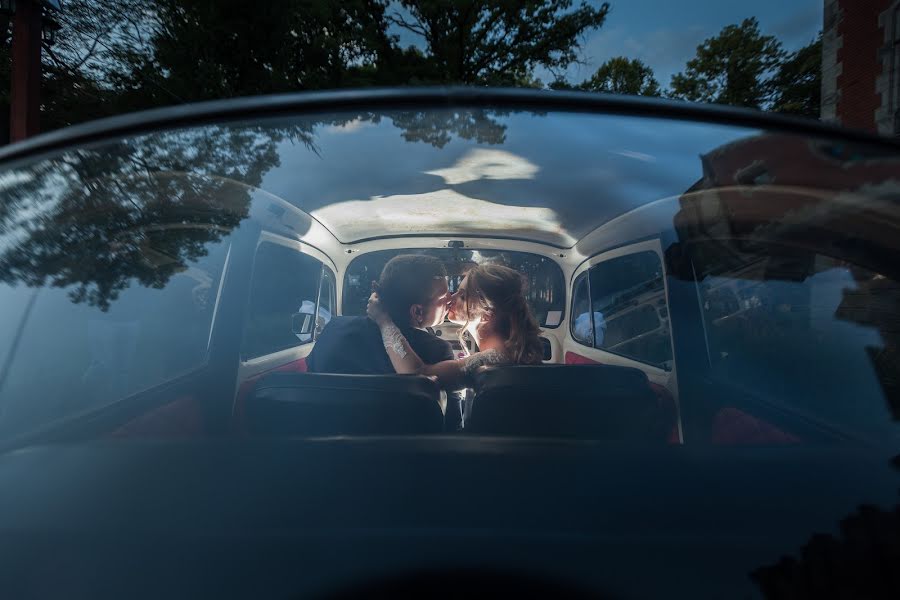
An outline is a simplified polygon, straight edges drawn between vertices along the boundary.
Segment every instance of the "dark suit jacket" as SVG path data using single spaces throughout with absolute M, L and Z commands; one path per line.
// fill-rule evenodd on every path
M 385 350 L 379 328 L 370 318 L 360 317 L 333 317 L 318 337 L 311 353 L 307 359 L 308 372 L 315 373 L 360 374 L 393 374 L 395 371 Z M 454 359 L 452 348 L 449 343 L 423 330 L 406 328 L 402 332 L 418 356 L 428 364 Z M 462 396 L 461 392 L 449 392 L 445 420 L 445 430 L 456 431 L 461 425 Z

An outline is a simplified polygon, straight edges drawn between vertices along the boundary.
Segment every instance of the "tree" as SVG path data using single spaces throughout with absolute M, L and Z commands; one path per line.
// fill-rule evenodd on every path
M 534 74 L 536 66 L 556 72 L 578 61 L 582 35 L 604 24 L 609 5 L 588 4 L 587 0 L 527 0 L 522 2 L 398 0 L 399 12 L 388 17 L 389 0 L 273 0 L 256 4 L 240 0 L 159 0 L 150 4 L 142 0 L 68 0 L 58 16 L 61 26 L 55 46 L 45 45 L 42 120 L 45 130 L 114 114 L 186 102 L 252 95 L 354 86 L 444 83 L 484 84 L 544 87 Z M 400 48 L 397 37 L 387 32 L 392 23 L 422 35 L 424 48 Z M 7 19 L 0 23 L 0 58 L 8 58 L 11 28 Z M 6 68 L 0 68 L 0 87 L 9 90 L 8 59 Z M 0 92 L 0 105 L 9 101 Z
M 696 56 L 689 61 L 684 72 L 674 75 L 671 82 L 671 97 L 682 99 L 756 108 L 762 108 L 767 101 L 770 89 L 769 79 L 784 57 L 780 42 L 774 37 L 761 34 L 757 20 L 749 17 L 739 25 L 728 25 L 717 36 L 707 39 L 697 47 Z
M 770 83 L 773 95 L 771 110 L 779 112 L 818 118 L 820 114 L 821 96 L 821 75 L 822 51 L 820 34 L 818 38 L 806 46 L 789 55 L 779 66 Z
M 581 35 L 603 25 L 609 10 L 608 2 L 595 8 L 583 2 L 575 8 L 573 0 L 529 0 L 497 2 L 486 0 L 462 0 L 450 3 L 443 0 L 399 0 L 406 15 L 396 12 L 388 17 L 390 22 L 423 38 L 427 48 L 428 79 L 433 82 L 490 85 L 510 85 L 532 81 L 532 72 L 539 65 L 553 72 L 561 70 L 578 60 Z
M 548 85 L 549 89 L 560 91 L 569 91 L 581 89 L 579 87 L 571 83 L 563 77 L 558 77 Z
M 149 26 L 149 48 L 123 48 L 117 57 L 124 68 L 112 71 L 111 80 L 121 94 L 122 110 L 200 100 L 370 84 L 378 58 L 391 50 L 382 0 L 350 0 L 339 2 L 324 0 L 276 0 L 255 3 L 242 0 L 197 0 L 187 3 L 176 0 L 161 0 L 155 3 Z
M 52 13 L 61 26 L 53 43 L 44 40 L 42 49 L 41 129 L 48 130 L 112 114 L 112 107 L 109 103 L 109 89 L 103 78 L 104 69 L 114 60 L 111 54 L 113 47 L 131 41 L 139 27 L 144 8 L 142 0 L 67 0 L 63 11 Z M 4 16 L 0 21 L 0 94 L 0 111 L 8 115 L 10 101 L 12 22 Z M 5 118 L 0 134 L 0 144 L 8 141 L 8 123 Z
M 638 59 L 629 59 L 620 56 L 610 59 L 601 65 L 592 77 L 579 84 L 578 89 L 589 91 L 648 96 L 661 96 L 660 87 L 651 68 Z

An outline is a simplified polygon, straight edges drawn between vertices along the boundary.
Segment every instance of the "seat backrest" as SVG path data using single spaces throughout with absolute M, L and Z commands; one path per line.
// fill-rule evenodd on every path
M 509 435 L 627 441 L 666 441 L 675 419 L 674 413 L 653 391 L 645 373 L 636 368 L 602 365 L 538 365 L 526 366 L 484 367 L 475 373 L 475 395 L 470 414 L 466 416 L 465 432 L 484 435 Z
M 247 432 L 257 435 L 308 436 L 357 435 L 389 435 L 439 433 L 443 427 L 443 416 L 439 402 L 440 395 L 438 385 L 427 377 L 392 375 L 346 375 L 299 373 L 273 373 L 260 379 L 245 406 Z

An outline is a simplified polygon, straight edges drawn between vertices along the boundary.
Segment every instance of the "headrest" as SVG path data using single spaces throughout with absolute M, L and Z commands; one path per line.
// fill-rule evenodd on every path
M 439 388 L 433 380 L 423 376 L 387 375 L 350 375 L 295 373 L 273 373 L 260 379 L 246 405 L 247 426 L 250 433 L 260 435 L 320 436 L 345 435 L 387 435 L 437 433 L 442 431 L 443 417 L 439 403 Z
M 672 410 L 661 402 L 651 387 L 645 373 L 635 368 L 604 365 L 538 365 L 483 367 L 475 372 L 475 395 L 470 414 L 466 416 L 466 432 L 488 435 L 507 435 L 612 440 L 655 441 L 666 442 L 675 418 Z

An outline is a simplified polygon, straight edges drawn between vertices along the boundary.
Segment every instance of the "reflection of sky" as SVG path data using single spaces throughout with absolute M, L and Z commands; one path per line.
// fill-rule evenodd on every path
M 479 144 L 455 137 L 441 149 L 420 141 L 406 141 L 391 119 L 385 117 L 378 124 L 354 125 L 349 129 L 331 126 L 318 128 L 316 138 L 317 155 L 301 145 L 285 142 L 279 145 L 280 164 L 265 176 L 262 187 L 322 219 L 342 241 L 363 238 L 366 228 L 374 235 L 411 232 L 411 224 L 397 221 L 397 196 L 409 203 L 410 213 L 417 213 L 416 231 L 436 233 L 465 233 L 450 226 L 458 222 L 454 215 L 460 195 L 475 201 L 465 205 L 482 207 L 481 213 L 465 215 L 473 229 L 490 233 L 519 232 L 528 225 L 527 208 L 551 209 L 559 222 L 548 229 L 562 229 L 565 235 L 554 241 L 571 243 L 604 222 L 631 209 L 659 198 L 681 194 L 701 177 L 700 155 L 738 138 L 758 133 L 744 129 L 685 122 L 612 116 L 516 113 L 494 119 L 507 127 L 503 145 Z M 472 156 L 499 157 L 472 176 L 459 173 Z M 509 210 L 491 210 L 492 203 L 525 211 L 514 225 L 502 220 Z M 534 211 L 534 229 L 547 230 L 547 210 Z M 391 211 L 379 210 L 379 198 L 390 199 Z M 436 216 L 431 226 L 420 218 L 424 211 Z M 352 238 L 340 225 L 353 220 Z M 345 202 L 347 211 L 322 208 Z

